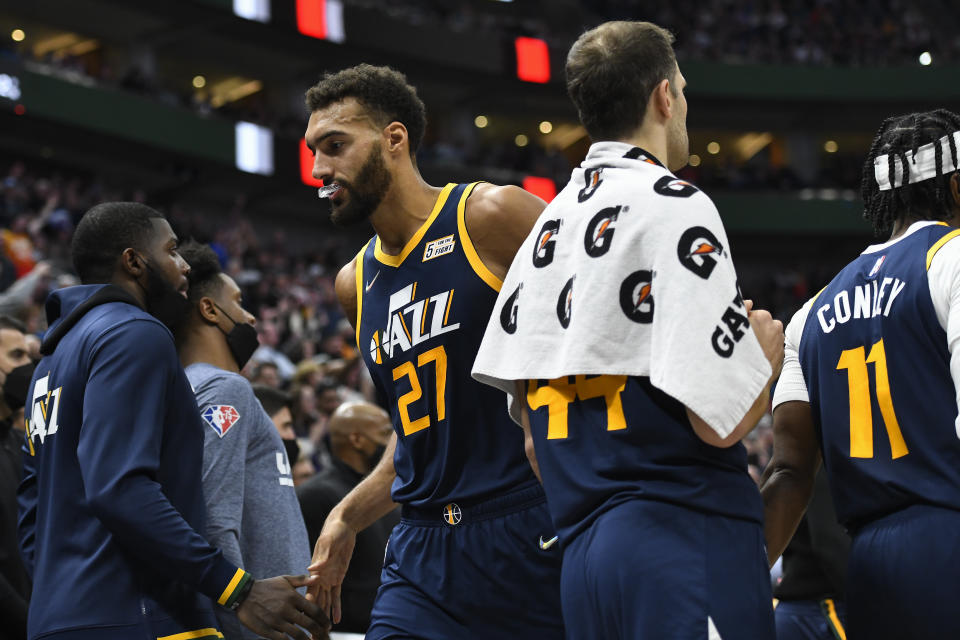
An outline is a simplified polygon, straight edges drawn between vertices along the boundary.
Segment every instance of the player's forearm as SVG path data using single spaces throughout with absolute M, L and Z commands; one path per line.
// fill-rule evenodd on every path
M 381 460 L 372 472 L 348 494 L 340 502 L 331 512 L 328 518 L 340 520 L 352 530 L 359 532 L 372 524 L 395 508 L 396 504 L 391 497 L 391 488 L 396 475 L 393 459 L 396 446 L 396 434 L 391 440 Z
M 768 561 L 771 567 L 780 556 L 792 538 L 803 516 L 813 492 L 815 476 L 789 466 L 781 465 L 775 460 L 770 463 L 773 470 L 766 474 L 761 486 L 761 493 L 764 504 L 764 530 L 767 549 Z
M 695 432 L 701 440 L 712 446 L 723 448 L 731 447 L 737 443 L 753 430 L 768 408 L 770 399 L 769 394 L 770 385 L 768 384 L 761 392 L 745 415 L 730 434 L 722 438 L 712 427 L 688 408 L 687 414 Z

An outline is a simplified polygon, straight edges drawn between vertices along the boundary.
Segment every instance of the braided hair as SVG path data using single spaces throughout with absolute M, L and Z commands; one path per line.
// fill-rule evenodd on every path
M 861 187 L 861 194 L 865 205 L 864 218 L 871 222 L 877 236 L 888 236 L 897 220 L 948 220 L 953 217 L 949 186 L 950 175 L 943 172 L 945 153 L 951 153 L 954 167 L 958 166 L 958 149 L 952 134 L 960 128 L 960 116 L 945 109 L 937 110 L 889 118 L 884 121 L 873 142 L 863 168 Z M 916 152 L 918 148 L 931 142 L 935 144 L 936 178 L 910 184 L 910 164 L 907 160 L 907 154 Z M 903 173 L 903 186 L 881 191 L 875 177 L 874 158 L 888 154 L 888 173 L 890 184 L 894 183 L 896 165 L 894 157 L 899 158 Z M 938 141 L 948 135 L 948 144 L 944 145 Z

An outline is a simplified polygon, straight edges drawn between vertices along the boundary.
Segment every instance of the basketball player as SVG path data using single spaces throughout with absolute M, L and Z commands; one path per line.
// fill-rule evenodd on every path
M 960 214 L 960 177 L 957 172 L 960 143 L 960 116 L 943 109 L 887 119 L 879 130 L 865 163 L 861 188 L 867 218 L 886 243 L 869 246 L 796 314 L 787 328 L 787 357 L 774 400 L 775 449 L 771 465 L 775 468 L 763 488 L 769 558 L 774 561 L 791 537 L 809 497 L 821 456 L 826 467 L 839 520 L 853 535 L 847 579 L 848 638 L 960 638 L 960 619 L 954 611 L 960 580 L 960 449 L 957 400 L 960 377 L 960 242 L 955 241 Z
M 306 96 L 310 117 L 304 140 L 315 155 L 313 175 L 328 185 L 334 222 L 341 225 L 370 221 L 377 235 L 339 272 L 335 289 L 348 318 L 355 324 L 357 343 L 381 396 L 388 404 L 395 433 L 378 467 L 331 511 L 317 540 L 311 570 L 328 590 L 319 592 L 321 606 L 332 605 L 333 620 L 340 620 L 339 592 L 357 533 L 401 503 L 403 518 L 390 537 L 379 591 L 372 612 L 368 640 L 387 638 L 562 638 L 559 604 L 559 561 L 543 493 L 525 457 L 522 433 L 511 423 L 502 393 L 471 380 L 470 371 L 490 313 L 510 262 L 545 203 L 517 187 L 472 183 L 432 187 L 419 175 L 415 155 L 425 129 L 425 107 L 403 75 L 389 68 L 361 65 L 325 76 Z
M 688 162 L 685 81 L 678 69 L 669 32 L 647 22 L 609 22 L 583 34 L 572 47 L 566 62 L 567 89 L 594 144 L 566 187 L 544 211 L 511 266 L 475 364 L 474 376 L 515 394 L 514 410 L 533 440 L 535 455 L 563 550 L 562 601 L 568 637 L 613 639 L 658 638 L 763 640 L 774 636 L 770 586 L 763 547 L 761 499 L 749 472 L 742 440 L 766 411 L 772 374 L 779 370 L 783 346 L 782 325 L 740 298 L 728 243 L 718 213 L 707 195 L 672 174 Z

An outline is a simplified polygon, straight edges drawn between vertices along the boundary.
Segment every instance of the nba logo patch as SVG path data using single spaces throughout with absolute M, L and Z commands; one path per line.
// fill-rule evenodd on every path
M 231 427 L 236 424 L 240 416 L 237 410 L 233 406 L 225 405 L 213 405 L 206 408 L 201 415 L 205 422 L 222 438 Z
M 877 274 L 881 266 L 885 260 L 886 255 L 884 254 L 878 258 L 876 262 L 870 271 L 868 277 L 872 278 Z

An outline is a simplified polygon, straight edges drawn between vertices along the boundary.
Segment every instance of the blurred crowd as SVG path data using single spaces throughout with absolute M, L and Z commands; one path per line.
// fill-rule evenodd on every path
M 544 38 L 564 51 L 587 25 L 610 19 L 647 19 L 671 29 L 675 34 L 678 59 L 719 61 L 730 64 L 768 64 L 861 67 L 917 65 L 920 53 L 928 51 L 937 64 L 960 61 L 960 14 L 949 11 L 950 0 L 935 0 L 919 4 L 896 0 L 873 0 L 861 4 L 834 0 L 681 0 L 643 4 L 627 0 L 558 0 L 547 3 L 534 0 L 505 4 L 467 0 L 403 0 L 385 5 L 379 0 L 347 0 L 347 4 L 377 10 L 416 26 L 433 26 L 458 32 L 489 33 L 493 38 L 526 35 Z M 266 90 L 256 91 L 239 100 L 213 105 L 209 91 L 165 78 L 150 47 L 130 46 L 128 50 L 71 55 L 49 52 L 38 57 L 30 47 L 0 41 L 0 57 L 18 58 L 36 71 L 57 76 L 74 83 L 94 84 L 143 96 L 166 105 L 193 110 L 201 115 L 257 122 L 286 137 L 300 137 L 304 118 L 297 98 L 286 101 L 286 109 L 268 101 Z M 497 141 L 484 136 L 471 125 L 474 114 L 452 112 L 436 116 L 418 157 L 421 163 L 485 168 L 510 174 L 508 182 L 523 174 L 551 177 L 561 188 L 568 178 L 571 162 L 558 151 L 545 148 L 533 139 L 521 148 L 511 140 Z M 760 153 L 748 162 L 705 162 L 697 169 L 690 168 L 685 176 L 706 188 L 789 190 L 807 188 L 857 188 L 860 163 L 838 156 L 820 175 L 800 177 L 790 169 Z
M 904 0 L 873 0 L 857 3 L 834 0 L 674 0 L 670 2 L 638 3 L 633 0 L 569 0 L 519 3 L 499 10 L 491 3 L 437 0 L 406 0 L 391 3 L 384 9 L 378 0 L 347 0 L 347 4 L 384 10 L 393 17 L 417 25 L 438 25 L 457 32 L 484 32 L 494 35 L 524 35 L 543 38 L 565 50 L 586 26 L 609 20 L 649 20 L 669 29 L 677 36 L 676 51 L 680 60 L 705 60 L 736 64 L 777 64 L 831 66 L 891 66 L 916 63 L 919 53 L 929 51 L 935 60 L 951 62 L 960 59 L 960 37 L 950 2 L 909 3 Z

